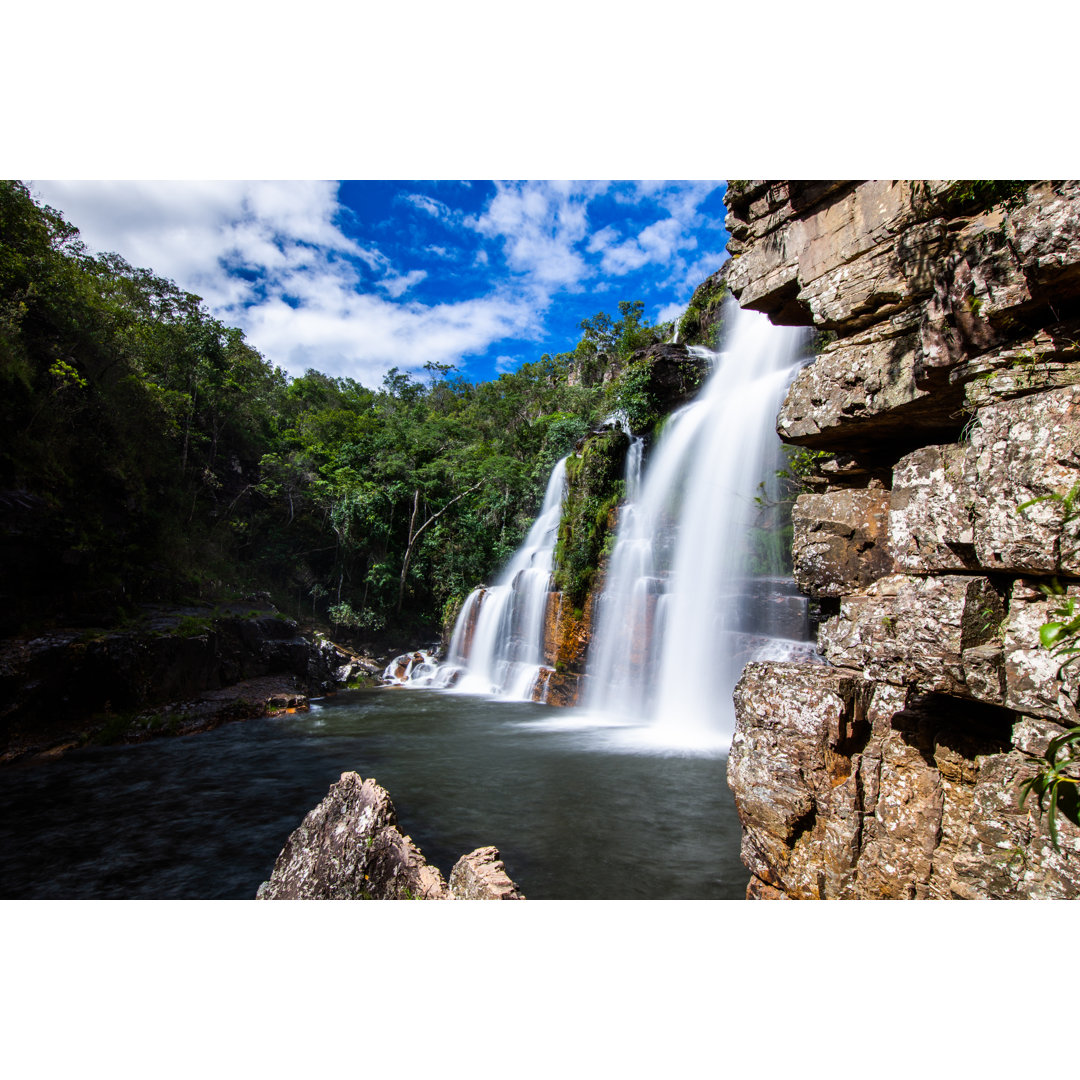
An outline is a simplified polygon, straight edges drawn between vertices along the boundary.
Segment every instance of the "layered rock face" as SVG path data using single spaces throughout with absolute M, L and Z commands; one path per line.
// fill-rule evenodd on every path
M 745 182 L 729 186 L 730 287 L 741 305 L 765 312 L 778 324 L 814 325 L 827 345 L 793 383 L 776 422 L 782 439 L 831 454 L 819 468 L 816 493 L 800 497 L 795 507 L 793 553 L 797 581 L 826 611 L 819 642 L 829 665 L 751 664 L 736 690 L 737 725 L 728 773 L 744 828 L 743 857 L 754 876 L 748 895 L 755 897 L 1072 897 L 1080 895 L 1080 831 L 1059 816 L 1060 852 L 1054 849 L 1032 802 L 1019 809 L 1019 788 L 1052 738 L 1077 722 L 1078 675 L 1039 644 L 1039 629 L 1063 601 L 1039 589 L 1057 578 L 1069 596 L 1080 595 L 1080 529 L 1068 499 L 1080 474 L 1080 182 L 1037 183 L 1022 191 L 944 182 Z
M 326 798 L 306 815 L 300 826 L 291 834 L 276 861 L 271 877 L 258 888 L 257 900 L 296 899 L 441 900 L 451 899 L 512 900 L 524 899 L 506 873 L 496 847 L 479 848 L 459 859 L 451 872 L 449 885 L 437 868 L 428 864 L 415 844 L 398 830 L 396 813 L 388 793 L 372 779 L 364 780 L 354 772 L 345 772 L 331 788 Z

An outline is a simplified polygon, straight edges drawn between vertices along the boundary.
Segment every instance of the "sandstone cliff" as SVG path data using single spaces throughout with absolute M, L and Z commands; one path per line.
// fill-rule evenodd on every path
M 813 493 L 795 505 L 793 555 L 797 581 L 826 610 L 819 641 L 830 666 L 751 664 L 736 690 L 737 725 L 727 773 L 744 827 L 743 859 L 754 875 L 748 896 L 827 897 L 1074 897 L 1080 894 L 1080 830 L 1061 818 L 1059 851 L 1031 802 L 1020 810 L 1020 784 L 1035 771 L 1030 759 L 1077 719 L 1078 677 L 1040 646 L 1039 631 L 1057 603 L 1037 587 L 1056 579 L 1080 597 L 1080 535 L 1063 499 L 1080 479 L 1080 182 L 993 185 L 967 182 L 741 181 L 729 185 L 730 288 L 742 306 L 767 313 L 776 324 L 815 326 L 824 349 L 793 383 L 777 419 L 784 440 L 830 453 Z

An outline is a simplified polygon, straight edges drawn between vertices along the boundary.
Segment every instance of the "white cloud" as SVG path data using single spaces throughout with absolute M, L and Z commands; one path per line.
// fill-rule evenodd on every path
M 518 360 L 513 357 L 505 355 L 500 355 L 496 361 L 496 371 L 499 373 L 507 373 L 512 371 L 518 366 Z
M 391 275 L 381 280 L 378 285 L 393 298 L 397 299 L 413 286 L 424 280 L 427 276 L 427 272 L 423 270 L 413 270 L 403 275 Z
M 587 246 L 587 250 L 591 253 L 596 253 L 602 251 L 612 245 L 619 238 L 619 232 L 610 226 L 606 226 L 592 235 Z
M 310 367 L 377 385 L 387 367 L 415 370 L 430 361 L 456 364 L 504 339 L 539 339 L 545 314 L 558 290 L 607 294 L 616 279 L 649 266 L 650 288 L 659 286 L 682 299 L 727 256 L 696 252 L 701 202 L 715 187 L 711 184 L 567 182 L 497 182 L 495 194 L 480 213 L 469 218 L 437 199 L 413 192 L 400 197 L 423 215 L 470 229 L 482 244 L 472 255 L 474 267 L 493 270 L 500 251 L 513 274 L 509 282 L 488 285 L 488 294 L 435 304 L 411 299 L 409 291 L 428 277 L 426 270 L 398 265 L 376 246 L 344 233 L 335 182 L 41 182 L 32 184 L 37 196 L 66 213 L 92 250 L 120 252 L 132 265 L 148 267 L 202 297 L 216 316 L 243 329 L 254 346 L 295 375 Z M 616 221 L 590 234 L 589 206 L 605 193 L 635 207 L 636 235 L 627 235 L 627 222 Z M 421 250 L 442 260 L 469 259 L 470 252 L 431 244 Z M 521 361 L 505 355 L 497 361 L 501 371 Z
M 655 321 L 658 325 L 680 318 L 687 308 L 687 304 L 671 303 L 659 309 Z
M 401 196 L 402 201 L 407 202 L 423 212 L 435 218 L 442 220 L 452 220 L 455 216 L 451 208 L 441 201 L 434 199 L 420 193 L 412 193 Z
M 545 304 L 532 293 L 502 294 L 431 305 L 401 301 L 406 291 L 427 277 L 425 270 L 397 271 L 384 254 L 345 235 L 335 223 L 339 208 L 336 183 L 306 182 L 121 182 L 33 182 L 36 197 L 59 208 L 79 228 L 87 245 L 96 251 L 118 251 L 133 265 L 146 267 L 203 297 L 213 314 L 243 329 L 254 346 L 294 375 L 310 367 L 376 385 L 388 366 L 419 370 L 427 361 L 459 363 L 464 355 L 483 351 L 502 337 L 537 337 Z M 358 263 L 379 275 L 376 284 L 390 299 L 364 291 Z M 236 274 L 238 268 L 252 272 L 254 282 Z
M 465 219 L 465 224 L 489 239 L 500 240 L 510 269 L 527 276 L 532 283 L 543 289 L 574 288 L 591 273 L 585 259 L 574 249 L 586 238 L 588 230 L 587 205 L 589 200 L 602 193 L 609 185 L 601 182 L 542 181 L 538 182 L 496 182 L 497 194 L 480 216 Z

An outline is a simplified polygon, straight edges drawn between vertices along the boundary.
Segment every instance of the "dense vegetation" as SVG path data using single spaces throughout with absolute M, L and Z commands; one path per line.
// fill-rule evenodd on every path
M 602 313 L 582 322 L 583 337 L 573 350 L 530 363 L 489 383 L 469 384 L 451 366 L 432 364 L 420 379 L 394 367 L 376 389 L 313 371 L 291 379 L 247 343 L 241 332 L 214 319 L 195 296 L 115 255 L 92 256 L 60 213 L 35 204 L 23 184 L 0 183 L 0 508 L 0 553 L 5 569 L 0 594 L 6 632 L 56 621 L 111 622 L 142 601 L 175 602 L 265 589 L 283 609 L 350 628 L 360 637 L 433 628 L 473 585 L 491 576 L 519 543 L 541 501 L 549 469 L 622 400 L 617 372 L 636 350 L 669 336 L 672 327 L 649 327 L 640 302 L 622 302 L 618 321 Z

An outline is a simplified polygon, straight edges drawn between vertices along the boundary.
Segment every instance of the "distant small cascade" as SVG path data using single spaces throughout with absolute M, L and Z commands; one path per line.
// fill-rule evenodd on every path
M 807 606 L 788 577 L 780 576 L 756 548 L 759 485 L 772 481 L 782 459 L 773 421 L 787 387 L 802 363 L 802 331 L 772 326 L 764 315 L 743 311 L 730 301 L 725 312 L 726 345 L 720 353 L 690 346 L 691 354 L 709 361 L 713 371 L 699 397 L 670 416 L 639 485 L 622 509 L 604 590 L 597 603 L 585 702 L 592 711 L 650 725 L 660 741 L 729 743 L 733 727 L 732 691 L 745 663 L 760 656 L 809 656 Z
M 387 665 L 382 674 L 383 683 L 389 685 L 407 685 L 411 683 L 418 684 L 434 676 L 439 666 L 433 655 L 422 649 L 414 652 L 402 654 L 396 657 Z
M 543 669 L 544 628 L 552 577 L 553 561 L 566 485 L 566 457 L 557 462 L 548 481 L 543 505 L 526 538 L 494 585 L 478 587 L 468 596 L 456 621 L 444 664 L 409 680 L 409 685 L 448 688 L 467 693 L 491 694 L 510 699 L 529 700 L 546 691 L 546 678 Z
M 625 498 L 628 503 L 636 500 L 640 486 L 643 460 L 644 439 L 633 434 L 630 426 L 629 417 L 625 410 L 618 410 L 605 420 L 606 425 L 615 425 L 631 440 L 627 450 L 624 473 Z

